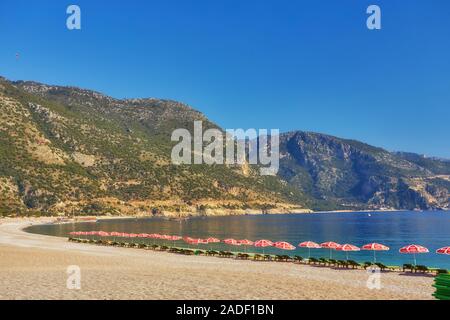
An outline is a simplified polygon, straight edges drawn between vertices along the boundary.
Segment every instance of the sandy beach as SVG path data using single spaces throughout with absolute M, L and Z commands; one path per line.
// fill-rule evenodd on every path
M 147 250 L 106 247 L 67 242 L 67 239 L 26 233 L 21 229 L 32 224 L 48 222 L 54 219 L 45 218 L 41 219 L 0 219 L 0 299 L 212 299 L 431 299 L 433 278 L 429 276 L 418 276 L 389 272 L 381 274 L 381 289 L 368 289 L 366 283 L 369 275 L 363 270 L 338 270 L 326 267 L 320 267 L 278 262 L 259 262 L 200 256 L 185 256 Z M 67 268 L 72 265 L 79 266 L 81 271 L 81 290 L 67 289 Z

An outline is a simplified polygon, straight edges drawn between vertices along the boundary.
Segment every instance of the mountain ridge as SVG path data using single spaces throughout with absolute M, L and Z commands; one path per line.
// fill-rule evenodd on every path
M 193 107 L 173 100 L 152 98 L 116 99 L 95 91 L 74 87 L 54 86 L 32 81 L 9 81 L 3 78 L 0 82 L 0 104 L 4 114 L 0 127 L 0 190 L 2 195 L 0 213 L 9 214 L 13 211 L 23 214 L 40 212 L 51 214 L 81 212 L 85 213 L 168 214 L 180 215 L 267 212 L 298 212 L 310 210 L 413 209 L 449 209 L 450 162 L 424 157 L 412 153 L 387 151 L 356 140 L 340 138 L 320 133 L 293 131 L 280 134 L 280 169 L 277 177 L 261 177 L 254 166 L 175 166 L 170 163 L 171 133 L 175 128 L 186 128 L 192 132 L 193 121 L 202 120 L 205 128 L 221 128 Z

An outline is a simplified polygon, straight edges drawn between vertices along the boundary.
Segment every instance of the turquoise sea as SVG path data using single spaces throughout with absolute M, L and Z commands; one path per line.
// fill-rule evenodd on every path
M 348 213 L 327 213 L 276 215 L 259 215 L 192 218 L 184 221 L 174 221 L 158 218 L 124 219 L 105 220 L 94 223 L 75 223 L 55 225 L 38 225 L 27 228 L 29 232 L 65 237 L 72 231 L 114 231 L 132 233 L 154 233 L 187 236 L 197 238 L 216 237 L 220 239 L 230 238 L 255 240 L 266 239 L 273 241 L 287 241 L 295 245 L 301 242 L 309 240 L 319 243 L 330 241 L 341 243 L 349 243 L 358 246 L 373 242 L 381 243 L 390 247 L 390 251 L 377 253 L 377 260 L 389 265 L 400 265 L 404 263 L 412 263 L 413 259 L 412 255 L 398 253 L 400 247 L 410 244 L 419 244 L 428 248 L 430 253 L 417 255 L 417 263 L 433 267 L 437 267 L 450 269 L 450 256 L 439 255 L 435 253 L 436 249 L 446 246 L 450 246 L 450 212 L 350 212 Z M 286 251 L 274 248 L 265 248 L 266 253 L 308 256 L 308 250 L 299 248 L 293 251 Z M 350 252 L 349 258 L 360 262 L 371 261 L 374 253 L 366 251 Z M 223 244 L 211 244 L 198 247 L 206 249 L 245 251 L 245 247 L 234 247 Z M 315 249 L 310 251 L 313 257 L 329 257 L 329 250 L 323 249 Z M 340 259 L 345 259 L 345 253 L 333 252 L 333 257 Z M 247 247 L 248 252 L 263 252 L 259 248 Z M 181 241 L 175 244 L 179 246 L 188 246 Z M 147 242 L 156 241 L 147 238 Z

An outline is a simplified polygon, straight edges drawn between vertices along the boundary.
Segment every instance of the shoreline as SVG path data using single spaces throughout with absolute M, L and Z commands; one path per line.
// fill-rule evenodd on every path
M 431 299 L 433 277 L 408 275 L 390 272 L 381 274 L 382 288 L 378 290 L 369 290 L 366 285 L 368 274 L 363 270 L 344 270 L 314 266 L 280 262 L 268 262 L 241 260 L 202 256 L 183 256 L 164 252 L 88 245 L 69 242 L 64 238 L 27 233 L 23 229 L 32 224 L 51 223 L 52 218 L 35 218 L 18 221 L 0 221 L 0 282 L 4 284 L 0 290 L 0 299 L 192 299 L 193 293 L 197 299 L 365 299 Z M 82 276 L 82 290 L 70 290 L 66 288 L 67 269 L 68 265 L 79 265 Z
M 87 222 L 92 222 L 94 221 L 82 220 L 89 218 L 99 220 L 128 219 L 134 219 L 151 218 L 173 220 L 186 220 L 195 218 L 206 217 L 246 216 L 271 215 L 283 215 L 306 214 L 315 214 L 328 213 L 332 214 L 347 213 L 390 213 L 413 212 L 419 213 L 428 212 L 435 212 L 450 213 L 450 210 L 417 210 L 395 209 L 378 209 L 376 210 L 340 210 L 318 211 L 309 211 L 303 210 L 303 212 L 283 212 L 273 213 L 253 212 L 229 214 L 195 215 L 182 216 L 166 215 L 96 215 L 74 216 L 59 215 L 41 216 L 6 216 L 0 217 L 0 224 L 6 222 L 11 222 L 23 220 L 36 221 L 49 220 L 49 222 L 53 222 L 58 223 L 57 221 L 50 221 L 50 220 L 61 219 L 66 219 L 71 222 L 80 223 Z M 66 223 L 63 220 L 59 223 Z

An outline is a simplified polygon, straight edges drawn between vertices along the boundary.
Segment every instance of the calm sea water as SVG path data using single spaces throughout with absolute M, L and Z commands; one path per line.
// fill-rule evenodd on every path
M 349 243 L 359 246 L 373 242 L 382 243 L 390 247 L 390 251 L 377 253 L 377 260 L 389 265 L 400 265 L 404 263 L 412 263 L 413 256 L 398 253 L 399 247 L 410 244 L 419 244 L 428 247 L 431 253 L 417 255 L 417 263 L 430 266 L 450 269 L 450 256 L 445 256 L 434 253 L 439 247 L 450 246 L 450 212 L 409 212 L 369 213 L 353 213 L 329 213 L 307 214 L 209 217 L 194 218 L 180 222 L 155 218 L 135 219 L 122 219 L 106 220 L 95 223 L 79 223 L 69 224 L 32 226 L 26 230 L 30 232 L 65 237 L 72 231 L 113 231 L 133 233 L 155 233 L 177 235 L 204 238 L 212 236 L 221 239 L 229 238 L 254 240 L 267 239 L 274 241 L 287 241 L 295 245 L 301 242 L 309 240 L 319 242 L 334 241 L 340 243 Z M 273 248 L 265 248 L 266 253 L 308 256 L 308 249 L 299 249 L 292 251 L 286 251 Z M 366 251 L 350 252 L 349 258 L 362 262 L 372 260 L 374 253 Z M 200 248 L 207 248 L 245 251 L 245 247 L 233 247 L 222 244 L 211 244 Z M 315 249 L 310 251 L 313 257 L 329 257 L 329 251 L 325 249 Z M 339 259 L 345 259 L 345 253 L 333 252 L 333 257 Z M 248 247 L 247 251 L 256 252 L 262 252 L 258 248 Z

